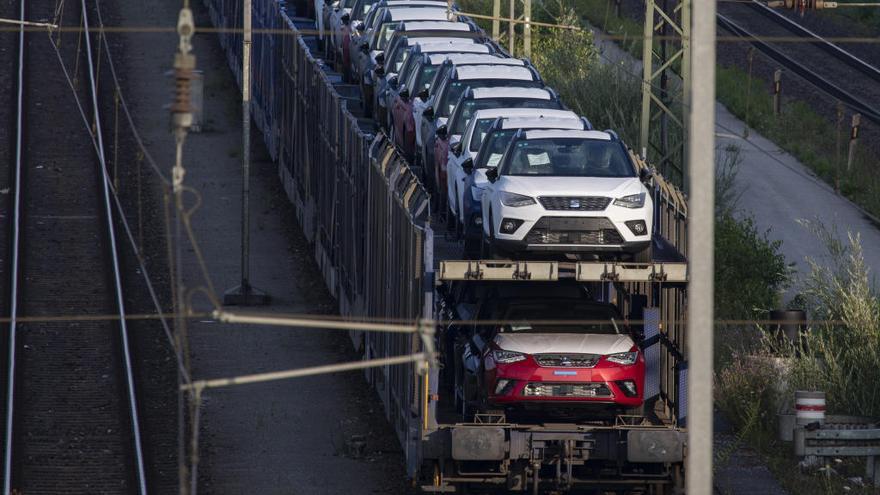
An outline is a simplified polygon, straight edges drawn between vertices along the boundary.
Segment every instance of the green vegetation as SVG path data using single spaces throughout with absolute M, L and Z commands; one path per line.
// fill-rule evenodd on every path
M 772 98 L 769 93 L 770 83 L 762 79 L 753 77 L 751 83 L 751 92 L 748 91 L 749 79 L 746 72 L 736 67 L 720 67 L 717 73 L 717 97 L 734 115 L 793 155 L 831 185 L 839 184 L 840 192 L 875 215 L 880 215 L 880 184 L 874 171 L 880 160 L 863 142 L 857 148 L 851 168 L 847 171 L 847 151 L 849 136 L 849 121 L 841 122 L 840 128 L 819 115 L 807 103 L 797 100 L 783 102 L 781 115 L 775 116 L 772 110 Z

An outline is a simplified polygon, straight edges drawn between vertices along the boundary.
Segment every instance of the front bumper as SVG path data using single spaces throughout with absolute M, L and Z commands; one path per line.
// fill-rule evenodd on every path
M 635 236 L 624 230 L 628 228 L 624 222 L 613 222 L 605 217 L 544 216 L 534 222 L 524 221 L 513 234 L 503 234 L 497 228 L 494 242 L 496 247 L 512 252 L 566 252 L 636 253 L 650 246 L 650 235 Z M 516 218 L 512 215 L 508 218 Z
M 508 365 L 499 365 L 496 369 L 496 378 L 489 391 L 489 402 L 498 405 L 511 405 L 533 403 L 595 404 L 613 405 L 623 407 L 639 407 L 643 402 L 645 366 L 643 359 L 630 366 L 614 366 L 587 368 L 568 368 L 540 367 L 530 358 L 525 361 Z M 634 397 L 625 393 L 620 382 L 634 381 L 637 391 Z M 502 393 L 496 394 L 496 387 L 501 380 L 514 381 Z M 526 393 L 527 388 L 534 390 L 540 388 L 551 393 L 539 396 Z M 589 388 L 596 388 L 596 395 L 592 397 L 575 395 Z M 601 387 L 585 385 L 594 384 Z

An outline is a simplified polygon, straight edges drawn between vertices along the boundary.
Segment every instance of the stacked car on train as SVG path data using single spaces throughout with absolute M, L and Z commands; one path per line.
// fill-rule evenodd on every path
M 515 59 L 445 0 L 339 0 L 325 9 L 325 51 L 348 81 L 361 87 L 366 115 L 373 117 L 418 173 L 432 197 L 433 218 L 446 217 L 449 235 L 463 241 L 463 256 L 473 259 L 629 260 L 642 263 L 652 261 L 653 206 L 649 172 L 638 168 L 615 132 L 594 130 L 589 120 L 569 110 L 528 60 Z M 472 319 L 503 321 L 503 325 L 460 325 L 452 343 L 456 363 L 447 362 L 462 411 L 541 404 L 601 404 L 614 409 L 641 410 L 646 367 L 636 335 L 612 304 L 594 302 L 590 292 L 574 284 L 559 294 L 536 294 L 534 287 L 507 290 L 470 309 Z M 590 324 L 565 325 L 552 323 L 559 320 L 594 321 Z

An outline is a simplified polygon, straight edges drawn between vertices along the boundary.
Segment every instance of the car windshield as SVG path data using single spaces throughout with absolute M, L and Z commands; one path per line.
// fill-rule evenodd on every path
M 462 134 L 465 130 L 472 116 L 479 110 L 499 108 L 543 108 L 560 109 L 559 103 L 555 101 L 547 99 L 503 98 L 486 98 L 488 99 L 466 100 L 457 105 L 450 121 L 451 125 L 450 130 L 452 134 Z
M 390 22 L 383 23 L 381 27 L 377 30 L 377 34 L 373 38 L 373 42 L 371 48 L 373 50 L 384 50 L 396 29 L 400 24 L 399 20 Z
M 507 175 L 522 176 L 602 177 L 635 177 L 635 171 L 619 142 L 582 138 L 545 138 L 538 139 L 520 140 L 513 145 L 509 159 L 505 160 L 503 173 Z
M 345 8 L 352 8 L 356 1 L 357 0 L 343 0 L 340 4 L 340 8 L 344 9 Z
M 439 96 L 437 117 L 447 117 L 451 115 L 460 97 L 468 87 L 472 88 L 497 87 L 540 87 L 544 85 L 539 81 L 513 80 L 486 79 L 476 80 L 452 81 L 447 87 L 445 94 Z
M 416 79 L 413 91 L 414 93 L 418 93 L 423 89 L 430 89 L 433 80 L 435 75 L 440 66 L 426 65 L 428 64 L 422 66 L 421 70 Z
M 620 333 L 618 314 L 609 308 L 581 305 L 518 304 L 514 307 L 508 308 L 502 320 L 509 323 L 501 327 L 501 333 L 532 334 L 546 333 L 591 334 L 615 335 Z
M 406 46 L 402 46 L 404 42 L 401 42 L 393 55 L 393 58 L 388 65 L 391 69 L 391 70 L 385 72 L 391 72 L 398 73 L 401 69 L 405 63 L 408 58 L 410 52 Z
M 488 137 L 482 136 L 486 141 L 485 146 L 482 146 L 478 149 L 480 152 L 477 157 L 475 168 L 492 168 L 497 167 L 503 157 L 504 153 L 516 131 L 514 128 L 507 130 L 503 130 L 493 131 Z M 474 134 L 476 138 L 479 129 L 475 129 Z
M 486 118 L 484 119 L 480 119 L 475 122 L 474 127 L 473 134 L 471 135 L 469 149 L 471 152 L 475 152 L 479 151 L 481 145 L 487 134 L 488 130 L 496 119 L 494 118 Z

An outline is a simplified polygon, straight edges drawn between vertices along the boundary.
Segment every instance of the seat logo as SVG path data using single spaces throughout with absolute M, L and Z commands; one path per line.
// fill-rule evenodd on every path
M 571 199 L 570 202 L 570 208 L 575 209 L 581 208 L 580 207 L 580 200 L 578 199 Z

